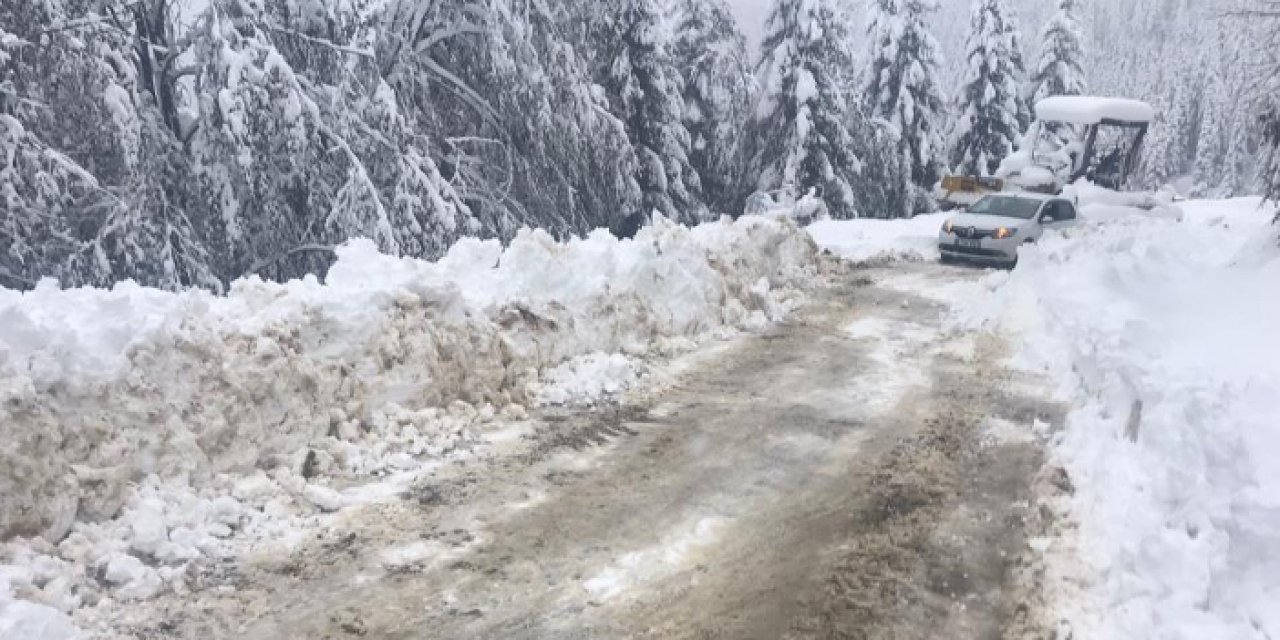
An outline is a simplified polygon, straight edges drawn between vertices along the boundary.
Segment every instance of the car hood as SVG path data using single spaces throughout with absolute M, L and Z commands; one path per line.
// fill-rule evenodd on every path
M 1019 218 L 961 213 L 949 219 L 955 227 L 972 227 L 984 230 L 990 230 L 1002 227 L 1013 229 L 1028 226 L 1033 221 Z

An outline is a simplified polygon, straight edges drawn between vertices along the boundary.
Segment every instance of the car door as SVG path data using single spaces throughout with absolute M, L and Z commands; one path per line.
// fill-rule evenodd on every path
M 1055 218 L 1056 220 L 1055 224 L 1059 227 L 1075 227 L 1078 221 L 1078 212 L 1075 206 L 1072 202 L 1065 200 L 1056 201 L 1057 206 Z
M 1076 222 L 1077 214 L 1075 208 L 1070 202 L 1063 200 L 1054 200 L 1047 202 L 1041 214 L 1042 218 L 1042 226 L 1047 229 L 1061 229 L 1072 225 Z

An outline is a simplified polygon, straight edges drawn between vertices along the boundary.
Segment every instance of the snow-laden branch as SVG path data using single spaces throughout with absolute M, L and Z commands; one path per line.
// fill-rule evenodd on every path
M 265 29 L 273 33 L 301 40 L 308 43 L 327 48 L 336 52 L 366 58 L 371 60 L 375 59 L 375 54 L 371 50 L 352 47 L 339 44 L 326 39 L 313 37 L 291 29 L 286 29 L 270 25 L 262 25 Z
M 118 27 L 110 22 L 107 18 L 97 15 L 76 19 L 52 25 L 37 32 L 42 35 L 64 31 L 103 27 L 117 29 Z
M 328 253 L 333 254 L 337 251 L 335 245 L 313 244 L 304 244 L 292 248 L 288 250 L 268 258 L 261 259 L 252 264 L 242 275 L 245 277 L 257 274 L 268 267 L 283 261 L 295 255 L 303 253 Z
M 6 279 L 12 281 L 29 288 L 33 288 L 38 284 L 36 281 L 14 273 L 0 266 L 0 279 Z

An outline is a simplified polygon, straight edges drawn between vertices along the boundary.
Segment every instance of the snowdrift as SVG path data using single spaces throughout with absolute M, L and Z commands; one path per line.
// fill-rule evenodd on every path
M 1274 333 L 1280 324 L 1280 302 L 1275 295 L 1280 277 L 1280 258 L 1271 210 L 1251 200 L 1184 203 L 1184 221 L 1143 216 L 1090 216 L 1096 223 L 1048 238 L 1024 254 L 1017 271 L 988 276 L 989 296 L 970 296 L 965 322 L 1009 331 L 1021 338 L 1021 366 L 1057 375 L 1074 410 L 1052 447 L 1056 458 L 1069 472 L 1075 488 L 1069 507 L 1079 524 L 1078 548 L 1050 554 L 1050 585 L 1075 638 L 1274 638 L 1280 635 L 1280 504 L 1280 350 Z
M 925 214 L 908 219 L 863 219 L 836 221 L 830 220 L 820 221 L 808 227 L 808 232 L 821 247 L 843 258 L 857 263 L 890 262 L 897 260 L 937 260 L 940 254 L 937 247 L 939 232 L 950 214 Z
M 51 282 L 25 294 L 0 289 L 0 525 L 0 538 L 40 535 L 51 542 L 61 540 L 77 521 L 99 521 L 116 516 L 133 496 L 128 489 L 150 476 L 198 485 L 214 474 L 301 465 L 309 443 L 350 439 L 391 424 L 417 427 L 412 436 L 438 446 L 449 434 L 431 432 L 440 414 L 422 410 L 463 402 L 475 406 L 515 407 L 527 403 L 540 373 L 589 354 L 644 354 L 702 334 L 759 326 L 785 313 L 816 268 L 817 248 L 789 221 L 757 217 L 687 229 L 660 219 L 632 240 L 618 241 L 604 232 L 560 244 L 541 231 L 524 232 L 505 249 L 495 241 L 463 240 L 437 263 L 381 256 L 367 240 L 346 244 L 325 283 L 310 279 L 279 284 L 253 279 L 236 282 L 225 298 L 195 291 L 177 295 L 124 283 L 110 290 L 60 290 Z M 218 526 L 218 506 L 206 504 L 208 527 Z M 164 539 L 150 552 L 163 553 Z

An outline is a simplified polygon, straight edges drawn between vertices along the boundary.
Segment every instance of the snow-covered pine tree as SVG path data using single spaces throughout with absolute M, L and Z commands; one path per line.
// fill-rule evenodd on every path
M 862 159 L 862 170 L 853 184 L 854 200 L 866 217 L 895 218 L 910 215 L 919 189 L 912 181 L 910 158 L 898 150 L 899 137 L 898 130 L 883 120 L 869 120 L 856 108 L 851 108 L 848 116 L 847 125 Z
M 966 54 L 969 65 L 968 75 L 960 90 L 951 165 L 957 172 L 969 175 L 990 175 L 1013 150 L 1021 134 L 1019 83 L 1013 55 L 1011 31 L 1007 23 L 1005 3 L 1001 0 L 975 0 Z
M 103 2 L 93 14 L 56 0 L 20 1 L 0 6 L 0 22 L 15 32 L 0 36 L 1 48 L 22 47 L 20 57 L 0 52 L 0 130 L 0 156 L 7 166 L 0 167 L 0 186 L 5 214 L 0 222 L 0 273 L 10 274 L 4 281 L 28 284 L 39 276 L 55 276 L 68 285 L 107 285 L 128 277 L 145 284 L 174 288 L 191 285 L 220 287 L 203 244 L 173 187 L 183 173 L 182 155 L 165 114 L 174 115 L 159 79 L 176 77 L 172 65 L 157 68 L 155 49 L 164 47 L 168 33 L 145 31 L 166 19 L 166 2 Z
M 600 22 L 594 41 L 600 54 L 599 84 L 605 89 L 612 111 L 624 124 L 638 162 L 637 180 L 642 191 L 641 208 L 633 213 L 645 216 L 655 211 L 685 223 L 704 221 L 708 214 L 703 198 L 699 175 L 690 162 L 691 137 L 683 122 L 679 79 L 657 0 L 614 0 L 602 8 L 608 13 L 596 15 Z
M 758 190 L 792 188 L 802 193 L 819 188 L 833 217 L 844 219 L 858 217 L 860 204 L 855 188 L 863 165 L 856 151 L 859 141 L 848 128 L 863 121 L 851 114 L 843 93 L 853 59 L 849 42 L 852 32 L 848 17 L 832 0 L 776 0 L 767 19 L 757 77 L 761 92 L 747 130 L 751 172 Z
M 1023 38 L 1021 28 L 1020 14 L 1015 5 L 1005 5 L 1005 26 L 1008 39 L 1010 65 L 1013 69 L 1014 76 L 1019 84 L 1018 91 L 1018 112 L 1019 132 L 1026 132 L 1034 120 L 1033 106 L 1026 91 L 1028 76 Z
M 1168 185 L 1182 175 L 1184 169 L 1183 162 L 1185 152 L 1183 131 L 1187 125 L 1183 118 L 1183 111 L 1175 107 L 1181 99 L 1181 87 L 1175 83 L 1169 90 L 1166 98 L 1158 103 L 1157 116 L 1149 131 L 1140 167 L 1140 183 L 1150 189 L 1159 189 Z
M 1224 161 L 1223 193 L 1227 196 L 1234 197 L 1256 193 L 1253 188 L 1255 124 L 1257 119 L 1252 112 L 1237 108 L 1233 110 Z
M 742 155 L 740 148 L 743 128 L 747 119 L 751 84 L 744 37 L 738 29 L 730 8 L 723 0 L 679 0 L 676 7 L 679 17 L 675 30 L 673 51 L 681 76 L 684 105 L 683 120 L 691 136 L 690 162 L 699 173 L 706 201 L 715 211 L 723 213 L 740 213 L 744 198 Z
M 1223 82 L 1219 73 L 1213 73 L 1210 78 L 1205 93 L 1197 146 L 1194 151 L 1194 184 L 1192 195 L 1198 197 L 1215 197 L 1227 195 L 1222 191 L 1227 178 L 1226 158 L 1231 134 L 1231 110 L 1227 103 L 1233 100 L 1234 90 Z
M 1083 67 L 1085 59 L 1084 36 L 1077 14 L 1077 0 L 1059 0 L 1058 10 L 1043 28 L 1036 70 L 1031 78 L 1033 102 L 1037 102 L 1047 97 L 1083 95 L 1087 87 Z
M 1268 199 L 1280 202 L 1280 60 L 1273 55 L 1280 42 L 1280 5 L 1270 0 L 1259 0 L 1255 5 L 1255 14 L 1267 23 L 1255 46 L 1261 59 L 1257 88 L 1261 111 L 1261 148 L 1258 167 L 1258 181 Z M 1280 225 L 1280 213 L 1276 218 L 1276 223 Z
M 629 211 L 640 209 L 635 155 L 622 122 L 610 113 L 606 97 L 593 89 L 591 50 L 568 37 L 584 37 L 591 29 L 572 27 L 596 24 L 596 6 L 570 2 L 550 4 L 536 0 L 405 0 L 390 6 L 378 49 L 414 130 L 430 136 L 432 156 L 459 196 L 466 201 L 484 233 L 510 238 L 521 226 L 535 226 L 561 236 L 613 224 Z
M 505 115 L 512 147 L 523 162 L 525 178 L 513 194 L 527 209 L 524 225 L 539 224 L 544 220 L 567 215 L 568 230 L 579 233 L 617 224 L 627 212 L 638 210 L 641 193 L 635 178 L 637 163 L 623 123 L 608 110 L 607 99 L 594 90 L 591 65 L 584 49 L 576 49 L 563 25 L 581 20 L 570 3 L 549 6 L 540 0 L 504 0 L 500 17 L 507 46 L 493 49 L 497 68 L 503 70 L 492 90 Z
M 911 168 L 911 178 L 916 190 L 908 214 L 924 212 L 936 208 L 931 192 L 940 179 L 947 152 L 943 141 L 946 113 L 945 101 L 937 78 L 940 56 L 937 45 L 926 24 L 927 14 L 937 6 L 926 0 L 874 0 L 871 5 L 869 68 L 864 89 L 865 109 L 868 116 L 888 122 L 898 135 L 897 146 Z

